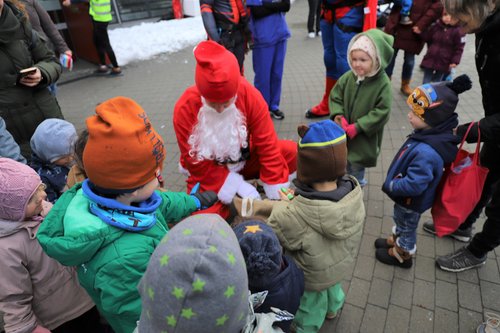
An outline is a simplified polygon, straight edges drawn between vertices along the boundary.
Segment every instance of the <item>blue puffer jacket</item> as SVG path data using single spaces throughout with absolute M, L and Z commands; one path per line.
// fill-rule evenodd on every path
M 427 130 L 418 130 L 411 134 L 408 139 L 399 150 L 392 162 L 389 168 L 386 179 L 381 189 L 393 200 L 398 204 L 414 211 L 421 213 L 432 207 L 435 196 L 436 189 L 443 174 L 444 166 L 452 162 L 456 155 L 458 150 L 456 146 L 459 141 L 458 137 L 452 134 L 452 129 L 458 125 L 457 117 L 455 113 L 451 118 L 438 126 Z
M 277 275 L 274 279 L 265 286 L 249 286 L 250 291 L 254 293 L 267 290 L 268 294 L 263 304 L 254 311 L 262 313 L 267 313 L 272 312 L 270 308 L 273 307 L 295 314 L 299 307 L 301 297 L 304 291 L 304 275 L 302 271 L 290 257 L 283 256 L 283 261 L 286 266 L 284 270 Z M 276 324 L 285 332 L 290 332 L 291 321 L 285 321 Z

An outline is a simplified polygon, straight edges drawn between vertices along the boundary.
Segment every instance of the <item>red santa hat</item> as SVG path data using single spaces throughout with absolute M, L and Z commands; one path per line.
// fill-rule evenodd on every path
M 201 95 L 209 102 L 221 103 L 229 100 L 235 96 L 238 88 L 240 77 L 239 65 L 235 56 L 221 45 L 213 41 L 203 41 L 194 49 L 194 55 L 197 62 L 195 74 L 195 82 Z

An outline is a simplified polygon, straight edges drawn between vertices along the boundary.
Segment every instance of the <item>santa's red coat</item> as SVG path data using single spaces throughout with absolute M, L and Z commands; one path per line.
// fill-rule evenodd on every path
M 296 172 L 296 143 L 278 139 L 269 113 L 267 104 L 258 90 L 251 85 L 245 78 L 241 77 L 237 93 L 236 106 L 245 117 L 246 121 L 250 150 L 250 160 L 246 162 L 245 167 L 239 173 L 246 178 L 258 178 L 266 185 L 286 184 L 290 173 Z M 202 105 L 201 96 L 196 86 L 191 86 L 183 94 L 175 105 L 173 117 L 173 124 L 180 152 L 180 165 L 190 173 L 186 181 L 188 193 L 199 181 L 201 191 L 213 190 L 217 193 L 224 183 L 229 172 L 227 166 L 218 164 L 213 161 L 199 161 L 188 155 L 191 147 L 188 143 L 188 139 L 198 121 L 197 116 Z M 219 202 L 213 208 L 203 211 L 218 213 L 224 217 L 228 217 L 228 210 L 226 206 Z

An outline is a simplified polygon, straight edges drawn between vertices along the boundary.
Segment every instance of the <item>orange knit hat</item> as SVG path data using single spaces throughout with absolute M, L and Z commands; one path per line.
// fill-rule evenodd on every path
M 236 95 L 238 88 L 240 77 L 240 72 L 238 62 L 235 56 L 221 45 L 213 41 L 203 41 L 194 49 L 194 55 L 197 62 L 195 74 L 195 79 L 196 85 L 201 94 L 207 101 L 219 103 L 226 102 Z
M 87 118 L 86 121 L 89 137 L 83 153 L 83 162 L 86 174 L 91 182 L 100 188 L 112 190 L 126 190 L 135 189 L 146 184 L 159 175 L 165 156 L 163 140 L 155 130 L 142 107 L 130 98 L 124 97 L 116 97 L 99 104 L 96 108 L 96 115 Z

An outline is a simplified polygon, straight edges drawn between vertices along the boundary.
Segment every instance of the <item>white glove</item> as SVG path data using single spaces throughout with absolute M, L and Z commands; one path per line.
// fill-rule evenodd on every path
M 243 181 L 239 187 L 237 191 L 237 194 L 242 198 L 247 198 L 256 199 L 260 200 L 261 199 L 260 195 L 255 187 L 249 183 L 245 181 Z
M 218 197 L 221 202 L 225 204 L 231 204 L 232 200 L 238 191 L 242 183 L 246 183 L 241 175 L 234 172 L 229 172 L 223 185 L 220 189 L 218 193 Z
M 280 197 L 279 192 L 282 187 L 287 188 L 289 187 L 289 182 L 286 183 L 278 184 L 271 185 L 263 183 L 264 190 L 268 199 L 275 200 L 280 200 Z

